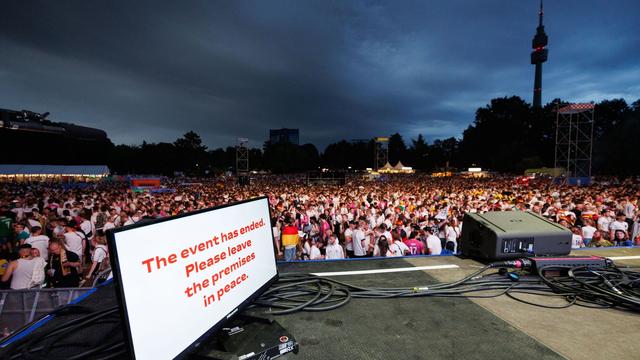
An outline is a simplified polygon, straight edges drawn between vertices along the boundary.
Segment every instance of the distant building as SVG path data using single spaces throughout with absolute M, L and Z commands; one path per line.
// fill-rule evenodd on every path
M 291 129 L 284 128 L 280 129 L 270 129 L 269 136 L 269 142 L 272 144 L 285 143 L 289 143 L 299 145 L 299 129 Z

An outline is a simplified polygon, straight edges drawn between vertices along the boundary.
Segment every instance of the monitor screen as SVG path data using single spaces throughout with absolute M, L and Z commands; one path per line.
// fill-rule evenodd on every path
M 196 349 L 200 342 L 215 331 L 229 318 L 247 305 L 277 279 L 277 272 L 267 197 L 263 197 L 243 202 L 111 230 L 107 234 L 111 251 L 111 260 L 125 325 L 125 334 L 132 357 L 139 359 L 168 359 L 184 356 Z

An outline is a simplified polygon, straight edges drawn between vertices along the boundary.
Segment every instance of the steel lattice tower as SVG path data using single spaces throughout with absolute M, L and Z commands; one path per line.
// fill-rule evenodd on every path
M 591 176 L 591 170 L 594 122 L 594 109 L 595 107 L 593 103 L 583 103 L 579 104 L 571 104 L 557 109 L 556 130 L 555 157 L 555 168 L 565 168 L 569 177 L 574 177 L 579 178 Z
M 383 167 L 387 164 L 388 160 L 388 147 L 389 137 L 376 137 L 375 140 L 375 151 L 374 166 L 374 170 L 378 170 L 378 169 Z
M 245 175 L 249 170 L 249 151 L 247 145 L 249 140 L 245 138 L 237 138 L 236 155 L 236 175 Z

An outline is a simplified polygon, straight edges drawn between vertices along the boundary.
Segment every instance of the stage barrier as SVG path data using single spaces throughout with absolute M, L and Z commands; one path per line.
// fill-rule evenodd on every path
M 27 289 L 21 290 L 0 290 L 0 332 L 0 339 L 47 314 L 61 306 L 68 304 L 88 292 L 95 289 L 87 287 L 85 288 Z

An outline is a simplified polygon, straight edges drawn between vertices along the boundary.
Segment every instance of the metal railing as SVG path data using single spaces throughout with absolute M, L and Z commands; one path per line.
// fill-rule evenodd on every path
M 2 332 L 0 339 L 41 317 L 50 313 L 59 307 L 70 303 L 77 298 L 93 289 L 89 287 L 83 288 L 55 288 L 12 290 L 0 290 L 0 329 Z

